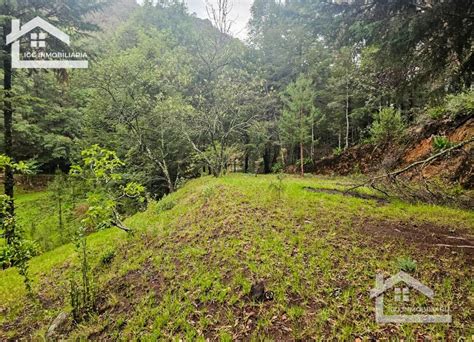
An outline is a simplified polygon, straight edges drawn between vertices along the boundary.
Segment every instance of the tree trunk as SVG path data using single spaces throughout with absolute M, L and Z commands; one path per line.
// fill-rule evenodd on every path
M 13 143 L 12 138 L 13 112 L 12 104 L 11 100 L 12 80 L 11 47 L 11 45 L 4 44 L 3 50 L 4 58 L 3 64 L 4 80 L 4 139 L 4 152 L 6 156 L 12 158 Z M 12 168 L 8 166 L 5 167 L 4 184 L 5 193 L 9 198 L 8 212 L 13 218 L 14 214 L 14 203 L 13 199 L 14 193 L 14 176 Z M 14 236 L 14 227 L 12 227 L 7 231 L 5 232 L 5 236 L 7 243 L 11 243 Z M 6 23 L 3 26 L 4 42 L 5 44 L 7 32 L 10 32 L 10 24 Z
M 346 111 L 345 115 L 346 119 L 346 127 L 345 146 L 345 150 L 348 149 L 349 145 L 349 133 L 350 129 L 349 112 L 349 85 L 347 80 L 346 87 Z
M 302 176 L 304 176 L 304 147 L 302 141 L 300 144 L 300 165 L 301 171 L 300 169 L 301 175 Z
M 302 178 L 304 175 L 304 159 L 303 132 L 304 127 L 303 126 L 303 113 L 301 108 L 300 110 L 300 171 Z
M 244 173 L 248 173 L 249 169 L 249 165 L 250 153 L 248 145 L 250 143 L 250 139 L 247 133 L 244 137 L 244 142 L 246 146 L 244 152 L 244 162 L 243 169 Z
M 264 150 L 263 160 L 264 164 L 264 174 L 268 174 L 271 173 L 271 152 L 270 148 L 267 143 Z
M 315 159 L 315 136 L 314 138 L 315 130 L 314 120 L 312 117 L 311 130 L 311 152 L 310 150 L 312 164 L 314 165 Z
M 174 184 L 170 176 L 169 170 L 165 159 L 162 153 L 162 157 L 160 161 L 160 159 L 155 157 L 149 147 L 140 139 L 140 144 L 145 148 L 146 154 L 151 161 L 156 164 L 163 173 L 169 192 L 169 193 L 173 193 L 175 191 L 174 186 Z
M 248 173 L 249 169 L 249 153 L 247 152 L 245 153 L 244 162 L 244 173 Z
M 171 179 L 166 162 L 163 162 L 163 168 L 162 170 L 165 176 L 168 188 L 170 193 L 173 193 L 175 190 L 173 182 Z

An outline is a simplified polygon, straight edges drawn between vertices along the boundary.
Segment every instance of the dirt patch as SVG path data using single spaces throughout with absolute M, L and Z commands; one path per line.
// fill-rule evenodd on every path
M 454 151 L 445 157 L 434 161 L 428 165 L 421 171 L 414 169 L 406 174 L 411 180 L 420 180 L 424 178 L 430 179 L 435 177 L 444 179 L 449 182 L 458 182 L 468 189 L 473 188 L 474 184 L 473 169 L 473 144 L 468 144 L 461 149 Z M 423 140 L 417 144 L 413 145 L 406 149 L 405 155 L 401 167 L 406 166 L 416 161 L 428 158 L 434 151 L 432 146 L 433 136 L 438 135 L 445 136 L 453 145 L 469 139 L 474 136 L 474 119 L 471 119 L 458 127 L 450 130 L 440 131 Z
M 336 194 L 353 197 L 366 200 L 373 200 L 380 204 L 385 204 L 389 203 L 389 199 L 380 197 L 373 195 L 360 193 L 355 191 L 349 191 L 347 192 L 342 190 L 334 189 L 317 188 L 309 187 L 304 187 L 303 189 L 310 192 L 321 193 L 332 194 Z
M 340 175 L 346 175 L 359 172 L 366 173 L 370 173 L 380 169 L 380 165 L 384 155 L 384 149 L 367 144 L 352 147 L 343 152 L 341 155 L 327 157 L 323 158 L 315 163 L 314 167 L 307 170 L 307 171 L 325 175 L 337 174 Z
M 116 317 L 127 316 L 134 312 L 136 307 L 145 296 L 154 295 L 157 299 L 161 298 L 162 289 L 164 288 L 164 278 L 156 271 L 151 262 L 147 261 L 138 269 L 130 271 L 124 275 L 109 282 L 103 288 L 103 292 L 100 293 L 97 299 L 97 312 L 100 316 L 111 317 Z M 110 339 L 109 332 L 117 329 L 122 330 L 127 323 L 122 320 L 119 327 L 115 325 L 115 319 L 111 319 L 109 324 L 103 326 L 100 330 L 92 332 L 88 339 L 99 340 L 106 340 Z M 67 336 L 70 331 L 66 331 L 64 335 Z M 113 297 L 113 301 L 109 300 Z
M 408 150 L 403 158 L 403 162 L 408 165 L 409 164 L 413 163 L 429 155 L 433 150 L 433 146 L 432 148 L 433 142 L 433 136 L 430 137 L 425 139 L 424 139 L 417 144 L 417 145 L 412 148 Z
M 470 138 L 470 137 L 474 136 L 474 118 L 473 118 L 458 128 L 453 132 L 448 135 L 449 139 L 451 142 L 458 143 Z
M 25 322 L 24 315 L 28 315 L 28 313 L 32 312 L 34 308 L 34 304 L 29 304 L 29 303 L 25 305 L 22 315 L 13 321 L 9 322 L 5 322 L 4 324 L 0 325 L 0 341 L 11 341 L 28 340 L 32 339 L 34 332 L 38 330 L 41 326 L 42 322 L 38 321 L 33 321 Z M 16 331 L 15 335 L 7 337 L 6 332 Z
M 474 233 L 469 231 L 470 230 L 437 225 L 430 223 L 392 222 L 387 222 L 373 221 L 369 219 L 364 219 L 360 224 L 355 227 L 357 231 L 362 232 L 365 236 L 378 241 L 395 240 L 415 244 L 418 249 L 435 251 L 436 250 L 440 252 L 455 253 L 463 254 L 467 263 L 474 266 Z
M 400 169 L 413 163 L 427 158 L 434 153 L 432 143 L 434 136 L 444 136 L 453 144 L 457 144 L 474 136 L 474 118 L 462 117 L 454 120 L 433 120 L 422 126 L 414 127 L 407 132 L 407 138 L 402 145 L 390 144 L 382 146 L 376 146 L 368 144 L 363 144 L 352 147 L 337 156 L 330 156 L 317 161 L 314 166 L 308 171 L 320 174 L 335 175 L 345 175 L 357 173 L 374 174 L 382 170 L 389 171 Z M 419 180 L 423 178 L 440 178 L 449 183 L 458 183 L 468 190 L 474 187 L 473 164 L 473 156 L 474 144 L 469 144 L 427 165 L 422 176 L 418 167 L 403 175 L 412 180 Z
M 105 286 L 106 292 L 98 297 L 98 311 L 100 314 L 105 312 L 116 313 L 128 312 L 133 309 L 139 299 L 143 298 L 147 294 L 153 294 L 159 298 L 164 281 L 162 277 L 155 271 L 153 266 L 149 263 L 145 263 L 141 269 L 133 270 L 121 277 L 112 281 Z M 117 299 L 116 303 L 111 304 L 107 301 L 112 295 Z

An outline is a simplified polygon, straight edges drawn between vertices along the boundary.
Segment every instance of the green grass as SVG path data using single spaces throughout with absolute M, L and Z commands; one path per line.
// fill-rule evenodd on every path
M 23 235 L 26 239 L 35 240 L 39 245 L 42 251 L 49 251 L 64 244 L 65 243 L 71 241 L 72 232 L 78 224 L 72 216 L 67 204 L 62 203 L 63 226 L 61 227 L 59 223 L 58 203 L 54 199 L 52 193 L 48 191 L 28 192 L 16 188 L 15 203 L 18 227 L 22 230 Z
M 35 192 L 31 193 L 20 193 L 15 196 L 15 204 L 17 216 L 17 222 L 23 231 L 25 238 L 38 241 L 43 250 L 49 250 L 62 244 L 60 236 L 58 233 L 58 220 L 56 212 L 56 207 L 51 198 L 51 195 L 47 192 Z
M 468 257 L 459 250 L 448 250 L 400 239 L 375 237 L 364 229 L 368 223 L 380 225 L 402 223 L 442 226 L 448 235 L 451 229 L 467 229 L 472 236 L 474 228 L 474 212 L 436 206 L 407 204 L 399 201 L 387 204 L 345 196 L 305 191 L 303 187 L 337 188 L 349 179 L 308 177 L 302 178 L 287 176 L 279 187 L 276 176 L 253 176 L 236 174 L 217 179 L 209 177 L 192 180 L 177 192 L 156 203 L 151 203 L 147 211 L 129 218 L 126 223 L 135 229 L 131 236 L 114 228 L 90 235 L 88 241 L 100 306 L 87 322 L 75 325 L 70 321 L 64 331 L 69 340 L 82 339 L 203 340 L 207 338 L 224 341 L 239 339 L 262 340 L 303 339 L 315 338 L 343 340 L 382 338 L 429 336 L 436 340 L 470 336 L 473 332 L 469 325 L 473 316 L 472 287 L 472 267 L 467 263 Z M 4 271 L 0 275 L 0 338 L 42 338 L 53 318 L 61 311 L 69 312 L 68 293 L 68 279 L 78 268 L 74 247 L 67 244 L 31 260 L 31 273 L 34 283 L 35 301 L 27 300 L 21 279 L 14 268 Z M 411 273 L 436 291 L 432 305 L 451 304 L 453 324 L 424 325 L 416 324 L 379 326 L 374 321 L 374 302 L 368 297 L 377 272 L 383 272 L 386 276 L 398 272 L 402 266 L 400 259 L 416 264 Z M 264 280 L 266 288 L 274 293 L 274 300 L 255 304 L 247 296 L 253 283 Z M 423 303 L 423 299 L 414 296 L 414 303 Z

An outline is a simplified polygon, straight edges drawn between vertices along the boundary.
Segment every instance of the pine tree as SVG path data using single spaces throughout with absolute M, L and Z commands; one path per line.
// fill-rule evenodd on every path
M 311 141 L 312 121 L 316 110 L 313 102 L 312 81 L 301 75 L 296 81 L 288 86 L 282 97 L 285 107 L 279 125 L 281 141 L 293 150 L 298 145 L 299 151 L 300 173 L 304 177 L 304 145 Z

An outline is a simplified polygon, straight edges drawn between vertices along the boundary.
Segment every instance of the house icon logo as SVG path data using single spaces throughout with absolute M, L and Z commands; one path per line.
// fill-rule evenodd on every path
M 61 58 L 70 58 L 87 57 L 87 55 L 82 53 L 48 52 L 41 51 L 47 47 L 46 41 L 49 35 L 69 46 L 70 44 L 70 36 L 38 16 L 25 24 L 20 29 L 20 20 L 16 19 L 12 19 L 12 32 L 6 36 L 6 45 L 12 44 L 12 68 L 56 69 L 71 68 L 88 68 L 88 60 L 64 59 Z M 34 51 L 23 54 L 26 57 L 34 59 L 20 60 L 20 39 L 25 36 L 30 37 L 30 48 Z M 39 28 L 42 31 L 38 33 L 30 32 Z
M 447 314 L 411 314 L 389 315 L 384 315 L 384 294 L 387 294 L 389 290 L 393 289 L 394 293 L 395 302 L 404 302 L 406 303 L 410 301 L 410 288 L 416 290 L 428 298 L 434 298 L 434 291 L 422 283 L 405 272 L 402 271 L 384 281 L 383 274 L 376 274 L 376 287 L 370 290 L 370 298 L 375 298 L 375 303 L 376 323 L 451 323 L 452 319 L 451 315 Z M 405 286 L 399 286 L 400 283 L 404 283 Z

